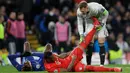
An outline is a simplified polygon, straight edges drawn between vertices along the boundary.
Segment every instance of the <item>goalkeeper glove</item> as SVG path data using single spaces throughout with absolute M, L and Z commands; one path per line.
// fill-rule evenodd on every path
M 84 38 L 84 35 L 82 33 L 80 36 L 80 42 L 82 42 Z

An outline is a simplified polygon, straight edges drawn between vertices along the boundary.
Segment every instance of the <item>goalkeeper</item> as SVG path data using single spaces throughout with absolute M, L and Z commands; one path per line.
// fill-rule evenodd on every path
M 77 15 L 78 29 L 80 36 L 80 41 L 82 41 L 84 37 L 84 35 L 87 35 L 93 27 L 93 22 L 96 23 L 102 24 L 101 25 L 101 27 L 97 28 L 98 31 L 97 32 L 95 36 L 96 36 L 99 44 L 100 50 L 99 54 L 100 56 L 100 62 L 101 64 L 99 65 L 103 66 L 104 65 L 105 57 L 105 53 L 106 55 L 104 44 L 105 40 L 108 35 L 108 32 L 106 28 L 106 23 L 108 16 L 108 12 L 101 4 L 93 2 L 89 3 L 88 3 L 85 1 L 81 1 L 79 4 L 79 6 L 77 10 Z M 88 48 L 87 51 L 87 57 L 86 55 L 87 60 L 87 64 L 90 65 L 91 65 L 91 59 L 93 50 L 94 38 L 93 40 L 89 45 L 87 48 Z M 84 34 L 85 33 L 87 34 Z

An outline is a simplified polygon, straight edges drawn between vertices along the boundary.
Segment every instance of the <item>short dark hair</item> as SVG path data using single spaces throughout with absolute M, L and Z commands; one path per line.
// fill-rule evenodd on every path
M 87 2 L 85 1 L 81 1 L 79 4 L 79 8 L 85 8 L 87 6 Z
M 44 52 L 44 59 L 50 59 L 50 57 L 52 54 L 52 52 Z
M 50 63 L 54 63 L 53 53 L 51 52 L 44 52 L 44 62 Z
M 9 16 L 13 13 L 17 14 L 16 13 L 15 11 L 11 11 L 9 14 Z
M 32 71 L 32 68 L 30 66 L 26 65 L 23 66 L 21 71 Z

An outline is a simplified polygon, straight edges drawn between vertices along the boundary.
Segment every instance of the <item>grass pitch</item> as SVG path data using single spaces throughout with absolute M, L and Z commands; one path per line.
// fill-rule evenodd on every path
M 45 71 L 33 72 L 19 72 L 12 66 L 0 66 L 0 73 L 49 73 Z M 106 67 L 122 67 L 123 68 L 123 72 L 118 72 L 121 73 L 130 73 L 130 65 L 106 65 Z M 84 73 L 118 73 L 116 72 L 81 72 Z M 75 72 L 65 72 L 68 73 L 77 73 Z

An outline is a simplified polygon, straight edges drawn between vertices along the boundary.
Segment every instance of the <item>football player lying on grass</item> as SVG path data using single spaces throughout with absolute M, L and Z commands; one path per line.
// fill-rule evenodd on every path
M 20 55 L 21 54 L 9 55 L 8 57 L 13 66 L 19 71 L 43 71 L 44 69 L 43 63 L 43 59 L 40 57 L 43 57 L 43 53 L 31 53 L 30 44 L 29 42 L 25 42 L 24 45 L 24 53 Z M 22 64 L 20 64 L 15 60 L 20 57 L 24 57 L 25 58 L 25 62 Z M 34 55 L 35 56 L 39 57 L 39 59 L 38 60 L 34 59 Z

